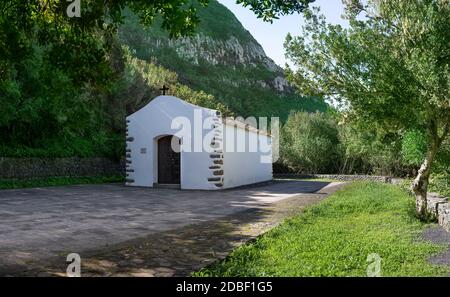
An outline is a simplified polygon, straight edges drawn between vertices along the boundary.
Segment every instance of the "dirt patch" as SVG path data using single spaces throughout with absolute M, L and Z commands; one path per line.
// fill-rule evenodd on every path
M 432 226 L 434 227 L 427 228 L 424 232 L 422 236 L 424 240 L 428 240 L 434 243 L 441 244 L 445 244 L 448 246 L 448 250 L 440 254 L 434 256 L 429 259 L 430 263 L 438 265 L 445 265 L 450 267 L 450 233 L 445 230 L 440 226 Z

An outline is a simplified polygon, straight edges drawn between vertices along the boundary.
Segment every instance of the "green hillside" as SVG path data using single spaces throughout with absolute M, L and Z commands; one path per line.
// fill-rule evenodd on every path
M 153 61 L 162 66 L 177 73 L 181 82 L 196 90 L 202 90 L 215 96 L 217 100 L 227 106 L 235 115 L 250 116 L 280 116 L 284 121 L 291 110 L 322 111 L 326 109 L 326 105 L 321 101 L 309 98 L 303 98 L 295 94 L 284 79 L 283 70 L 266 56 L 262 48 L 252 36 L 228 9 L 216 1 L 211 1 L 208 7 L 200 9 L 199 15 L 201 22 L 195 35 L 191 37 L 174 40 L 170 40 L 168 34 L 157 25 L 147 28 L 138 23 L 138 18 L 127 10 L 124 25 L 119 28 L 119 41 L 130 48 L 132 52 L 137 58 L 148 61 Z

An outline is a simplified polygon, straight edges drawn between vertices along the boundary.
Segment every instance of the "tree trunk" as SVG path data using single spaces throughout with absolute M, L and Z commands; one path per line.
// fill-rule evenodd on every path
M 418 217 L 422 220 L 428 219 L 427 200 L 427 194 L 430 172 L 431 174 L 431 165 L 433 161 L 436 152 L 430 148 L 427 153 L 426 157 L 420 168 L 416 177 L 412 184 L 412 189 L 415 195 L 416 199 L 416 213 Z
M 429 217 L 429 212 L 427 208 L 427 195 L 430 173 L 431 175 L 432 164 L 438 151 L 443 138 L 440 138 L 437 131 L 437 125 L 435 121 L 432 121 L 430 126 L 429 135 L 429 142 L 427 151 L 425 159 L 419 168 L 417 176 L 413 182 L 411 187 L 414 194 L 416 198 L 416 215 L 422 220 L 427 220 Z M 446 131 L 443 136 L 445 138 Z

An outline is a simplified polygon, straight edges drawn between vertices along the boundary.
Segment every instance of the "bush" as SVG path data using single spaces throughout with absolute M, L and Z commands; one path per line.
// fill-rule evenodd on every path
M 435 192 L 447 197 L 450 197 L 450 173 L 447 173 L 444 172 L 440 173 L 435 173 L 431 175 L 430 179 L 429 190 Z
M 403 163 L 400 153 L 401 146 L 399 135 L 372 124 L 359 124 L 350 120 L 340 122 L 339 128 L 340 138 L 344 151 L 341 172 L 348 174 L 369 174 L 399 176 L 406 176 L 411 172 L 412 168 Z
M 404 133 L 397 131 L 391 131 L 384 127 L 373 124 L 356 123 L 346 115 L 330 109 L 327 113 L 319 113 L 311 114 L 303 112 L 292 113 L 280 132 L 280 159 L 274 166 L 274 173 L 316 173 L 369 174 L 408 177 L 415 177 L 419 166 L 423 161 L 426 148 L 426 135 L 418 130 L 409 130 Z M 449 183 L 448 184 L 450 157 L 450 141 L 446 140 L 443 144 L 433 164 L 433 176 L 430 186 L 441 194 L 448 193 Z
M 281 129 L 280 152 L 281 163 L 296 172 L 318 173 L 321 172 L 336 172 L 340 167 L 341 154 L 338 130 L 334 121 L 326 113 L 318 113 L 297 112 L 291 114 L 286 123 Z

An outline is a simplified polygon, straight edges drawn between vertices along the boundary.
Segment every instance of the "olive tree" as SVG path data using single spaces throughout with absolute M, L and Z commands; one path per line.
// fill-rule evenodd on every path
M 305 23 L 302 34 L 295 38 L 288 36 L 285 44 L 287 55 L 298 68 L 294 70 L 288 69 L 288 78 L 305 95 L 320 95 L 340 102 L 345 114 L 355 120 L 371 125 L 380 125 L 385 129 L 395 131 L 406 131 L 411 129 L 423 132 L 426 137 L 427 153 L 411 186 L 416 198 L 416 214 L 423 219 L 427 217 L 427 189 L 432 166 L 441 145 L 449 133 L 450 125 L 449 69 L 450 53 L 450 0 L 367 0 L 363 2 L 358 0 L 344 0 L 349 27 L 344 28 L 339 25 L 329 25 L 317 9 L 312 8 L 305 11 Z

